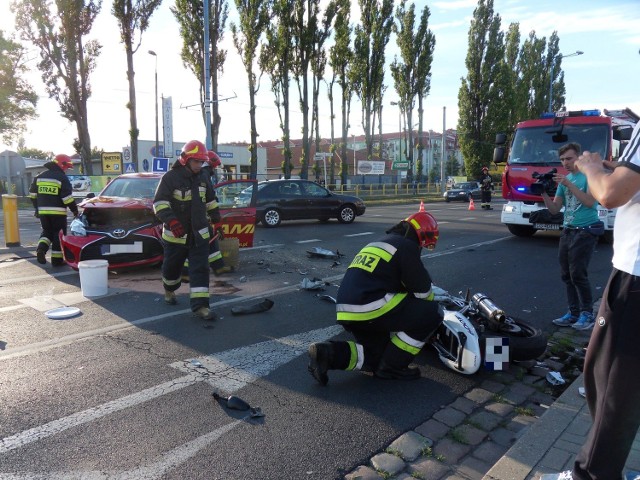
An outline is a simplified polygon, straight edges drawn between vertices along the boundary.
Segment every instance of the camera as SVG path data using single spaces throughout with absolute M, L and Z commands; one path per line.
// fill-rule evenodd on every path
M 532 173 L 532 178 L 536 179 L 536 182 L 532 183 L 530 187 L 530 193 L 536 195 L 541 195 L 545 190 L 548 194 L 552 194 L 555 192 L 556 184 L 553 178 L 558 169 L 554 168 L 546 173 L 542 174 L 535 172 Z

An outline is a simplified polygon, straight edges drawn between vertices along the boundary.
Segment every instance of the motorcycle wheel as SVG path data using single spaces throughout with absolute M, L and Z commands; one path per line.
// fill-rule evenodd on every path
M 491 330 L 487 330 L 480 334 L 480 342 L 483 353 L 483 359 L 485 355 L 486 338 L 506 337 L 509 338 L 509 342 L 510 360 L 519 361 L 533 360 L 543 355 L 547 347 L 547 339 L 541 330 L 530 326 L 518 319 L 512 317 L 508 317 L 507 321 L 500 325 L 499 331 Z

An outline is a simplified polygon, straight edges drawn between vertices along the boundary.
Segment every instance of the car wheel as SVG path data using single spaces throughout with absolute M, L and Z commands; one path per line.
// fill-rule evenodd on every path
M 281 222 L 281 215 L 278 210 L 273 208 L 268 208 L 270 209 L 266 209 L 263 215 L 262 222 L 265 227 L 277 227 Z
M 350 205 L 345 205 L 341 207 L 338 215 L 338 219 L 340 223 L 352 223 L 355 219 L 356 215 L 354 207 Z

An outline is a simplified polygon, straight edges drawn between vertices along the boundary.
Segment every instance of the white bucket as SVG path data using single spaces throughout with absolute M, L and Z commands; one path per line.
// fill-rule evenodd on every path
M 78 263 L 82 293 L 84 297 L 100 296 L 108 294 L 108 260 L 86 260 Z

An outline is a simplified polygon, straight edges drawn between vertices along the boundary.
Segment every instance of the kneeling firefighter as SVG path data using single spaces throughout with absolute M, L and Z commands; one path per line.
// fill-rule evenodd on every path
M 327 371 L 332 369 L 372 371 L 376 377 L 388 379 L 416 379 L 420 377 L 419 368 L 408 366 L 443 320 L 443 312 L 438 303 L 433 301 L 432 280 L 420 257 L 422 246 L 430 250 L 435 248 L 439 235 L 437 223 L 433 216 L 422 209 L 388 230 L 386 236 L 365 246 L 355 257 L 348 268 L 337 293 L 337 322 L 355 336 L 355 341 L 334 341 L 311 344 L 309 348 L 309 372 L 322 386 L 328 383 Z

